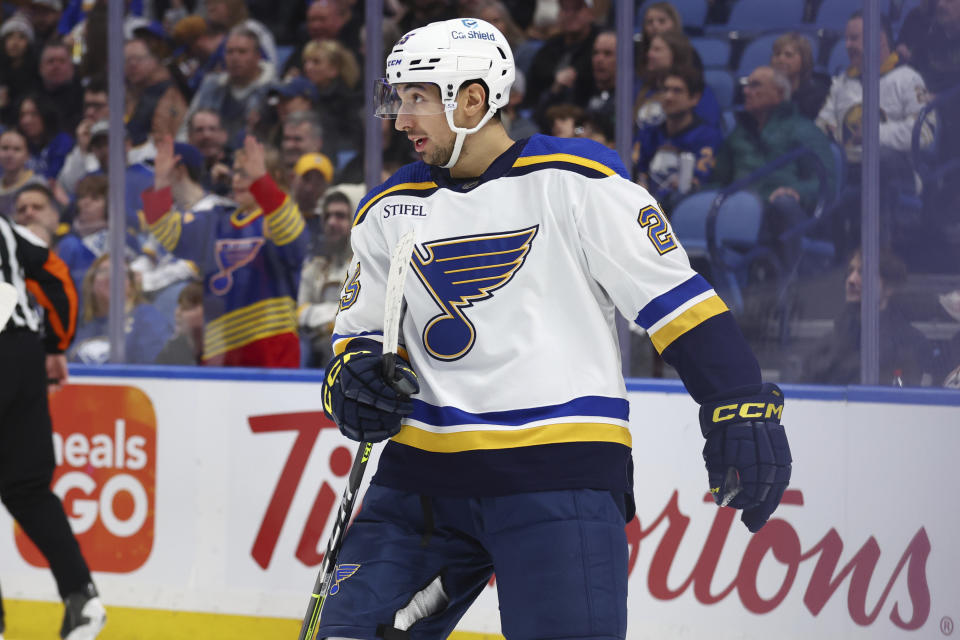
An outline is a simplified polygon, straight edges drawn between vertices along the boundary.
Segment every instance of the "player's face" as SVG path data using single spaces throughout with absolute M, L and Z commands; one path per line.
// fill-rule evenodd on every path
M 397 91 L 402 104 L 396 119 L 395 128 L 404 133 L 413 144 L 415 152 L 419 154 L 424 162 L 431 165 L 442 165 L 449 161 L 453 151 L 455 135 L 448 127 L 438 86 L 430 84 L 411 83 L 399 85 Z M 427 113 L 432 115 L 417 115 Z

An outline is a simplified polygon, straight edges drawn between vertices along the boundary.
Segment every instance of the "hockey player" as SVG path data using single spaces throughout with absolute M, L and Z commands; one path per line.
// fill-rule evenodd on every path
M 403 35 L 389 56 L 376 112 L 406 134 L 423 161 L 404 167 L 361 200 L 354 219 L 352 271 L 344 286 L 333 338 L 335 356 L 328 367 L 323 390 L 325 408 L 349 439 L 372 441 L 388 439 L 362 509 L 345 538 L 317 637 L 390 640 L 444 638 L 496 572 L 503 634 L 508 638 L 625 638 L 628 550 L 623 526 L 633 517 L 631 435 L 614 322 L 614 309 L 641 325 L 699 403 L 709 487 L 717 501 L 743 510 L 742 521 L 752 532 L 762 527 L 777 506 L 790 478 L 791 456 L 781 420 L 783 395 L 775 385 L 762 383 L 758 365 L 723 301 L 691 268 L 662 211 L 645 190 L 629 181 L 615 153 L 591 141 L 540 136 L 513 142 L 496 117 L 508 99 L 515 65 L 504 35 L 483 20 L 459 19 L 430 24 Z M 398 395 L 381 377 L 380 357 L 385 284 L 390 252 L 401 233 L 413 229 L 417 239 L 405 290 L 406 310 L 401 335 L 407 364 L 399 372 L 420 390 L 411 398 Z

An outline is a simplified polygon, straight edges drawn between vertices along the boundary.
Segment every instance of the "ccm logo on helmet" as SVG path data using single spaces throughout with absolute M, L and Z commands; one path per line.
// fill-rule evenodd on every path
M 753 419 L 768 419 L 774 416 L 778 419 L 782 419 L 783 403 L 747 402 L 746 403 L 725 405 L 717 407 L 713 413 L 712 422 L 716 423 L 736 419 L 734 418 Z
M 452 39 L 475 39 L 489 41 L 496 41 L 496 37 L 494 33 L 489 32 L 469 31 L 465 33 L 460 31 L 452 31 L 451 34 Z

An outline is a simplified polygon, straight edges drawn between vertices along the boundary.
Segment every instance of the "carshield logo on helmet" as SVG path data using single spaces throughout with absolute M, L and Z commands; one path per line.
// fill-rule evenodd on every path
M 462 19 L 462 24 L 466 27 L 470 29 L 476 29 L 478 26 L 478 20 L 472 19 L 464 18 L 466 19 Z

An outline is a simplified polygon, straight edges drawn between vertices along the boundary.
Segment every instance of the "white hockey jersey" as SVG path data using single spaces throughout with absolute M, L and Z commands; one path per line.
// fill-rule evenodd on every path
M 519 491 L 576 488 L 632 490 L 627 401 L 614 322 L 614 308 L 644 327 L 660 352 L 691 329 L 728 309 L 709 284 L 692 270 L 663 213 L 645 189 L 629 181 L 616 154 L 593 141 L 539 136 L 514 144 L 478 179 L 454 183 L 444 171 L 418 163 L 403 168 L 359 203 L 352 235 L 354 263 L 343 290 L 333 338 L 336 354 L 359 336 L 381 340 L 386 276 L 392 247 L 409 228 L 416 232 L 416 245 L 405 287 L 406 310 L 400 340 L 420 382 L 421 392 L 414 396 L 414 411 L 382 453 L 375 483 L 430 495 L 495 495 Z

